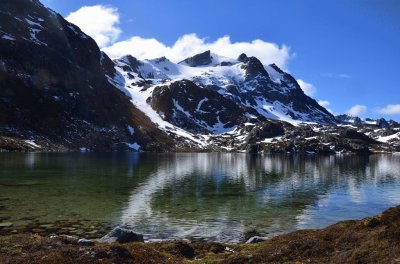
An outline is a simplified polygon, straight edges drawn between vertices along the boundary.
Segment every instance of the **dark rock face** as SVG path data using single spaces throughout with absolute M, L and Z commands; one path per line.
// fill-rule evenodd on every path
M 123 243 L 138 242 L 144 242 L 142 234 L 139 234 L 127 229 L 119 227 L 116 227 L 109 233 L 100 239 L 99 238 L 99 242 L 103 243 L 107 243 L 118 242 L 122 244 Z
M 255 142 L 263 140 L 267 138 L 271 138 L 280 136 L 284 135 L 285 132 L 283 124 L 281 122 L 277 122 L 266 121 L 258 123 L 251 129 L 251 130 L 248 134 L 247 138 L 244 140 L 249 143 L 255 143 Z
M 244 62 L 243 63 L 247 62 L 248 58 L 246 54 L 244 53 L 243 53 L 236 59 L 240 62 Z
M 115 74 L 114 64 L 105 54 L 100 51 L 94 40 L 82 33 L 79 28 L 63 19 L 63 17 L 44 7 L 39 1 L 21 0 L 17 1 L 3 0 L 0 5 L 0 26 L 0 134 L 12 137 L 43 138 L 52 144 L 46 146 L 47 149 L 55 148 L 56 143 L 67 149 L 76 149 L 83 147 L 93 150 L 108 150 L 127 149 L 125 142 L 139 142 L 145 149 L 148 142 L 154 142 L 154 136 L 161 133 L 143 114 L 131 104 L 126 96 L 108 82 L 108 77 Z M 129 126 L 135 129 L 136 134 L 132 135 L 128 130 Z
M 265 113 L 261 106 L 265 103 L 275 104 L 277 107 L 288 106 L 287 114 L 294 119 L 321 123 L 326 124 L 334 124 L 337 122 L 334 116 L 321 106 L 313 99 L 305 95 L 295 79 L 289 74 L 285 73 L 275 65 L 270 66 L 276 71 L 282 75 L 282 80 L 278 83 L 272 80 L 262 64 L 257 58 L 251 57 L 243 60 L 246 62 L 241 66 L 246 70 L 246 79 L 244 83 L 235 85 L 230 92 L 235 95 L 234 100 L 253 108 L 261 113 Z M 274 119 L 277 118 L 266 113 L 265 116 Z
M 276 71 L 281 74 L 285 74 L 285 72 L 280 69 L 277 65 L 273 63 L 273 64 L 268 65 L 271 67 Z
M 138 68 L 144 64 L 141 61 L 134 57 L 130 55 L 126 55 L 125 58 L 127 62 L 123 67 L 122 65 L 122 67 L 124 71 L 128 71 L 138 73 L 140 74 Z
M 212 63 L 212 58 L 210 50 L 209 50 L 202 53 L 196 55 L 192 57 L 186 59 L 180 62 L 179 63 L 179 64 L 183 64 L 184 63 L 189 66 L 194 67 L 207 65 L 211 63 Z
M 387 120 L 383 118 L 381 118 L 377 120 L 377 125 L 382 128 L 386 128 L 390 126 L 389 122 L 385 121 Z
M 351 129 L 344 129 L 341 133 L 341 134 L 344 138 L 356 140 L 359 140 L 365 143 L 376 143 L 376 141 L 370 138 L 364 134 L 363 134 Z
M 339 123 L 348 124 L 352 124 L 359 125 L 363 123 L 360 117 L 355 117 L 349 115 L 345 114 L 343 115 L 339 115 L 335 117 L 336 119 Z
M 374 139 L 365 135 L 367 133 L 375 138 L 383 135 L 383 131 L 388 129 L 378 129 L 382 132 L 377 135 L 373 133 L 378 133 L 376 126 L 361 127 L 359 131 L 345 127 L 333 125 L 304 125 L 296 126 L 280 121 L 266 121 L 251 125 L 239 125 L 232 136 L 228 137 L 227 135 L 217 136 L 213 136 L 210 141 L 216 145 L 224 146 L 232 151 L 244 151 L 248 153 L 286 153 L 307 155 L 322 154 L 343 154 L 347 153 L 368 154 L 375 152 L 391 152 L 400 150 L 400 129 L 388 130 L 387 132 L 389 136 L 399 133 L 397 138 L 388 144 L 374 140 Z M 239 138 L 245 138 L 245 140 L 239 140 Z
M 393 120 L 389 120 L 388 122 L 389 126 L 394 127 L 400 127 L 400 123 Z
M 245 64 L 242 65 L 242 69 L 243 67 L 246 71 L 246 80 L 250 80 L 255 78 L 258 77 L 264 77 L 268 79 L 269 79 L 269 76 L 263 65 L 257 58 L 253 57 L 248 57 L 250 58 L 245 59 Z
M 226 130 L 246 121 L 249 117 L 245 114 L 249 112 L 254 114 L 256 121 L 266 119 L 244 106 L 238 105 L 214 91 L 206 88 L 201 88 L 189 80 L 183 80 L 174 82 L 167 86 L 159 86 L 154 89 L 152 96 L 148 99 L 148 103 L 167 121 L 177 126 L 196 133 L 202 132 L 207 133 L 211 130 L 218 132 Z

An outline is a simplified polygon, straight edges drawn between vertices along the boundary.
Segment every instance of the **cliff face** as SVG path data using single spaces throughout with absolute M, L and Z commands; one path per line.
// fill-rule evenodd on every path
M 168 140 L 146 116 L 130 103 L 129 99 L 109 82 L 106 76 L 115 74 L 113 62 L 105 54 L 100 51 L 94 40 L 83 33 L 79 28 L 63 19 L 60 15 L 46 8 L 38 1 L 23 0 L 19 1 L 3 0 L 0 5 L 0 115 L 1 133 L 6 136 L 37 140 L 35 144 L 46 148 L 106 150 L 127 149 L 134 144 L 136 149 L 140 145 L 144 150 L 150 146 L 155 149 L 160 148 L 169 149 Z M 164 142 L 158 143 L 158 138 L 162 138 Z

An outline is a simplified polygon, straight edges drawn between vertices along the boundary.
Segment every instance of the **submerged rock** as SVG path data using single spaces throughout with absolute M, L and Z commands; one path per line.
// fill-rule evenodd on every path
M 127 229 L 119 227 L 116 227 L 110 232 L 106 235 L 99 239 L 98 241 L 104 243 L 108 243 L 117 242 L 121 243 L 138 242 L 144 242 L 143 235 L 139 234 Z
M 0 223 L 0 228 L 6 228 L 14 226 L 13 225 L 13 223 L 9 222 L 3 222 L 5 223 Z
M 247 241 L 246 243 L 249 244 L 258 243 L 266 241 L 269 238 L 265 237 L 258 236 L 254 236 L 252 237 L 248 240 Z

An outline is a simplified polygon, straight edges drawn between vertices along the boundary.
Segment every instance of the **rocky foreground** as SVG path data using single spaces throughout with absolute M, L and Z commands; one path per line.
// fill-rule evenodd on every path
M 304 230 L 278 236 L 259 243 L 249 244 L 227 245 L 210 242 L 169 241 L 154 243 L 102 243 L 76 239 L 64 236 L 58 236 L 20 235 L 4 236 L 0 237 L 0 263 L 124 263 L 396 263 L 400 262 L 400 205 L 389 209 L 379 215 L 359 220 L 344 221 L 320 230 Z

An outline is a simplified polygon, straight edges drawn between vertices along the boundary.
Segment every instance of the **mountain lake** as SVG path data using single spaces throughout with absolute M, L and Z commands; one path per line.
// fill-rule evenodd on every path
M 31 232 L 46 234 L 59 233 L 91 238 L 101 237 L 116 226 L 123 226 L 143 234 L 146 241 L 170 239 L 195 239 L 234 243 L 243 242 L 250 233 L 265 236 L 302 229 L 321 228 L 342 220 L 362 218 L 376 214 L 392 206 L 400 205 L 400 154 L 389 154 L 362 156 L 355 155 L 309 156 L 283 155 L 252 155 L 241 153 L 115 153 L 105 154 L 83 153 L 0 153 L 0 234 Z

